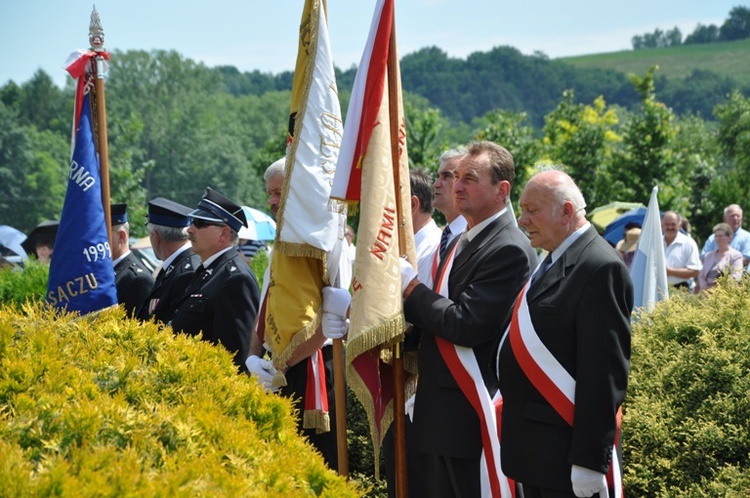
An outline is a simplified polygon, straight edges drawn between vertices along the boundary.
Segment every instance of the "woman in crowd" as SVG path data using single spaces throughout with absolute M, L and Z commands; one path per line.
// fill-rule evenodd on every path
M 718 249 L 708 252 L 705 256 L 702 269 L 698 276 L 698 283 L 695 290 L 696 293 L 710 288 L 714 286 L 718 277 L 729 272 L 737 281 L 742 277 L 743 266 L 742 253 L 728 246 L 733 236 L 733 229 L 726 223 L 718 223 L 713 229 L 715 239 Z

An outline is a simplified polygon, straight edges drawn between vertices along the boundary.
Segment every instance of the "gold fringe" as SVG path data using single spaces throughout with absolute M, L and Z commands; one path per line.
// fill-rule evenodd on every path
M 327 255 L 327 251 L 307 244 L 302 244 L 285 241 L 277 241 L 274 245 L 274 251 L 279 251 L 279 254 L 282 254 L 293 257 L 300 257 L 313 258 L 321 260 L 325 260 Z
M 277 388 L 283 387 L 287 386 L 287 382 L 285 376 L 285 375 L 281 370 L 277 370 L 272 380 L 272 387 Z
M 372 349 L 394 344 L 403 339 L 404 332 L 406 323 L 403 315 L 400 311 L 398 314 L 362 332 L 355 338 L 349 337 L 346 349 L 346 355 L 348 364 L 355 358 L 361 354 Z
M 322 312 L 320 309 L 310 322 L 297 332 L 293 336 L 289 344 L 284 351 L 274 356 L 274 366 L 279 370 L 286 369 L 288 361 L 299 346 L 311 338 L 315 333 L 320 324 L 322 316 Z
M 303 428 L 316 430 L 316 434 L 320 434 L 330 432 L 331 428 L 330 423 L 330 416 L 328 412 L 324 412 L 316 409 L 317 410 L 305 410 L 303 414 Z

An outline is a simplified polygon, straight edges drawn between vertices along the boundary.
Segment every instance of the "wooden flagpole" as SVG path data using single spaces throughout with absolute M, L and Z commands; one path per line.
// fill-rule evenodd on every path
M 345 356 L 344 352 L 343 339 L 333 339 L 333 346 L 334 392 L 334 403 L 336 411 L 335 421 L 336 425 L 338 474 L 347 478 L 349 477 L 349 466 L 347 436 L 346 411 L 346 390 L 344 360 Z M 321 0 L 321 9 L 322 7 L 327 22 L 327 4 L 326 0 Z
M 104 84 L 105 71 L 104 66 L 104 33 L 98 12 L 94 6 L 92 11 L 89 32 L 90 50 L 98 54 L 92 59 L 94 80 L 95 100 L 96 132 L 99 157 L 102 200 L 110 249 L 113 245 L 111 224 L 110 189 L 110 180 L 108 158 L 108 140 L 105 93 Z
M 393 345 L 392 351 L 393 355 L 392 363 L 394 386 L 393 414 L 396 486 L 396 498 L 408 498 L 408 484 L 406 456 L 404 371 L 402 351 L 402 342 Z M 395 14 L 393 8 L 389 14 L 392 22 L 387 65 L 388 76 L 389 112 L 392 163 L 396 203 L 396 211 L 400 216 L 401 210 L 401 197 L 399 193 L 401 182 L 400 174 L 399 145 L 399 104 L 397 68 L 398 63 L 396 43 Z M 397 222 L 399 237 L 399 255 L 406 253 L 404 226 L 399 216 Z

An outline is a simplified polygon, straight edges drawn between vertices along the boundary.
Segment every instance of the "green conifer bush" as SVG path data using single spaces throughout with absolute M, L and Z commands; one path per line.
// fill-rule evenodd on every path
M 229 353 L 222 348 L 182 335 L 174 336 L 170 328 L 126 319 L 121 308 L 106 310 L 94 316 L 58 315 L 31 301 L 21 308 L 2 306 L 0 313 L 0 496 L 238 496 L 277 497 L 300 496 L 358 497 L 364 492 L 329 470 L 314 449 L 297 434 L 289 400 L 265 393 L 254 379 L 238 374 Z
M 725 278 L 714 289 L 696 296 L 680 293 L 657 305 L 653 311 L 640 317 L 633 329 L 632 356 L 629 392 L 624 405 L 623 450 L 625 491 L 629 496 L 674 498 L 685 497 L 747 497 L 750 489 L 750 277 L 746 276 L 740 284 Z

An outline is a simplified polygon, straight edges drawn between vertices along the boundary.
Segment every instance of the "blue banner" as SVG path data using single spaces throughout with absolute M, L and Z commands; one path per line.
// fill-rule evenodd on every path
M 102 191 L 99 164 L 94 142 L 89 95 L 87 92 L 83 97 L 82 109 L 77 126 L 66 195 L 51 261 L 46 300 L 54 307 L 84 314 L 117 304 L 115 278 L 101 196 Z

